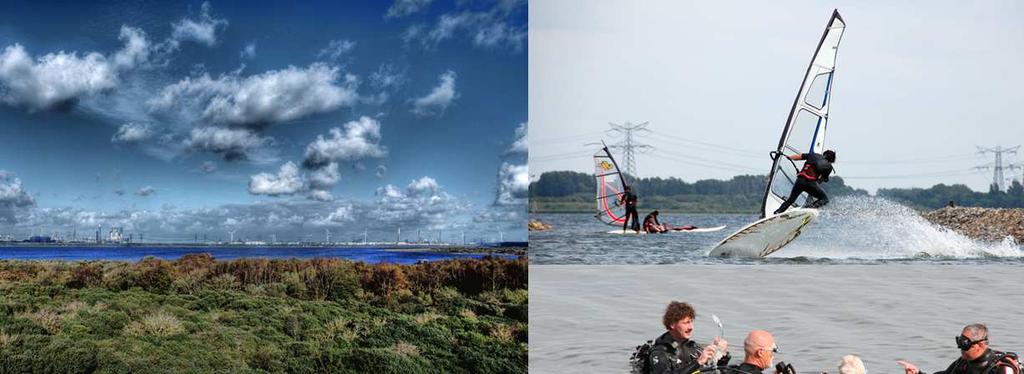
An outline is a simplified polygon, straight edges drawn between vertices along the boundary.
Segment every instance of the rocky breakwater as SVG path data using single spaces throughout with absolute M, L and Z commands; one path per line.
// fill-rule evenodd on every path
M 547 224 L 538 220 L 532 219 L 528 221 L 528 231 L 540 231 L 549 230 L 553 227 L 549 224 Z
M 951 229 L 966 236 L 976 239 L 988 241 L 1000 241 L 1011 235 L 1018 243 L 1024 243 L 1024 209 L 1005 209 L 966 207 L 947 207 L 923 214 L 924 218 L 931 222 Z

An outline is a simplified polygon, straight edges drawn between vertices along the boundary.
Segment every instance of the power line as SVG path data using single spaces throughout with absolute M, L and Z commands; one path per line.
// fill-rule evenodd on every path
M 634 139 L 634 135 L 651 131 L 646 128 L 648 122 L 635 125 L 627 121 L 625 124 L 621 125 L 610 123 L 611 128 L 608 132 L 616 132 L 623 135 L 623 140 L 611 146 L 614 149 L 621 149 L 626 166 L 626 173 L 635 177 L 638 176 L 637 171 L 635 154 L 648 151 L 653 148 L 646 144 L 637 143 Z
M 723 145 L 701 141 L 680 137 L 676 135 L 668 134 L 658 131 L 650 130 L 653 134 L 658 135 L 658 138 L 667 138 L 676 140 L 680 142 L 712 149 L 719 152 L 728 153 L 741 156 L 762 158 L 764 156 L 763 152 L 754 152 L 749 150 L 731 147 Z
M 872 176 L 843 176 L 843 180 L 856 179 L 897 179 L 917 177 L 935 177 L 956 176 L 969 175 L 975 173 L 972 167 L 967 169 L 959 169 L 926 173 L 908 174 L 894 175 Z
M 978 169 L 987 169 L 991 167 L 993 170 L 993 179 L 992 186 L 1000 191 L 1005 191 L 1005 187 L 1004 170 L 1020 169 L 1020 166 L 1015 164 L 1003 165 L 1003 153 L 1016 154 L 1020 145 L 1009 148 L 1004 148 L 998 145 L 994 148 L 984 148 L 977 146 L 979 153 L 983 154 L 991 152 L 995 155 L 994 165 L 992 166 L 984 165 L 975 167 Z

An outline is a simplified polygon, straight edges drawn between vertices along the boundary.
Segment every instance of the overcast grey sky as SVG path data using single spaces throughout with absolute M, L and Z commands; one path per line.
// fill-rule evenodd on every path
M 687 181 L 709 178 L 727 179 L 738 174 L 765 174 L 770 167 L 768 152 L 775 147 L 806 68 L 834 7 L 848 23 L 838 54 L 826 147 L 838 151 L 837 171 L 851 185 L 871 191 L 888 187 L 929 187 L 938 183 L 962 183 L 984 192 L 992 179 L 992 170 L 974 170 L 975 166 L 992 165 L 993 155 L 979 155 L 976 147 L 1013 146 L 1024 143 L 1024 123 L 1021 119 L 1024 48 L 1024 3 L 1012 1 L 965 2 L 795 1 L 778 2 L 616 1 L 576 1 L 531 1 L 529 12 L 529 71 L 530 175 L 556 170 L 592 171 L 590 155 L 597 149 L 582 145 L 603 139 L 610 144 L 621 140 L 606 131 L 609 123 L 648 122 L 652 132 L 639 138 L 656 149 L 638 156 L 639 176 L 679 177 Z M 1024 159 L 1023 153 L 1007 156 L 1009 163 Z M 1020 179 L 1021 169 L 1006 172 Z

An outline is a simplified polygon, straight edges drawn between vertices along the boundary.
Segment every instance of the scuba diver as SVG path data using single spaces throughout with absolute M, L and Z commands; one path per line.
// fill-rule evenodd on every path
M 783 212 L 795 203 L 802 192 L 806 192 L 817 200 L 804 206 L 808 208 L 818 208 L 825 205 L 829 202 L 828 196 L 819 184 L 828 182 L 829 176 L 833 171 L 832 165 L 835 161 L 836 155 L 834 151 L 830 150 L 826 150 L 823 154 L 811 153 L 807 153 L 787 156 L 791 161 L 804 160 L 805 162 L 797 177 L 789 197 L 773 214 L 778 214 Z
M 631 186 L 624 186 L 624 192 L 620 197 L 618 203 L 625 206 L 625 215 L 623 225 L 623 232 L 625 232 L 629 226 L 630 219 L 632 216 L 632 228 L 635 232 L 639 233 L 641 229 L 637 209 L 638 199 L 637 195 L 632 192 Z
M 768 331 L 760 330 L 755 330 L 750 332 L 744 342 L 744 349 L 745 355 L 744 360 L 741 364 L 729 366 L 725 368 L 720 368 L 721 373 L 734 374 L 762 374 L 763 370 L 773 366 L 775 354 L 779 352 L 772 335 Z M 780 361 L 775 367 L 775 372 L 779 374 L 796 374 L 793 366 Z
M 717 337 L 710 346 L 702 346 L 691 340 L 695 310 L 689 303 L 673 301 L 667 306 L 662 322 L 667 331 L 656 339 L 638 347 L 631 358 L 634 373 L 679 374 L 690 374 L 696 372 L 708 373 L 714 371 L 707 369 L 715 364 L 721 367 L 725 366 L 731 358 L 727 350 L 729 344 L 723 338 Z M 720 352 L 724 352 L 722 357 L 715 362 L 714 358 Z
M 690 225 L 679 227 L 673 227 L 667 224 L 661 224 L 658 220 L 659 212 L 655 210 L 644 217 L 643 224 L 643 230 L 648 233 L 665 233 L 671 231 L 684 231 L 696 229 L 696 226 Z
M 965 326 L 961 335 L 956 337 L 956 343 L 961 352 L 961 357 L 954 361 L 946 370 L 935 373 L 937 374 L 1022 374 L 1018 356 L 1014 353 L 997 351 L 989 348 L 988 341 L 988 330 L 984 324 L 977 323 Z M 917 374 L 922 373 L 916 365 L 905 361 L 897 361 L 904 369 L 906 374 Z

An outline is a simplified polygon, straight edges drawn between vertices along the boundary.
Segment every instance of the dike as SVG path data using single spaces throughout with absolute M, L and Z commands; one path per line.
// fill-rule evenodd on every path
M 951 229 L 957 232 L 974 239 L 989 241 L 1001 241 L 1007 236 L 1011 236 L 1019 243 L 1024 242 L 1024 209 L 1006 209 L 967 207 L 948 207 L 921 214 L 924 218 L 931 222 Z

